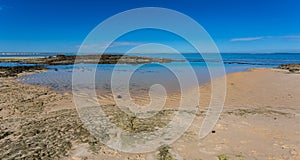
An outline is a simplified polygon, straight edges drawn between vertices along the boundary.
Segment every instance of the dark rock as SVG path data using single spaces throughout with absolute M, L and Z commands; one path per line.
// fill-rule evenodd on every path
M 21 73 L 26 72 L 32 72 L 38 70 L 43 70 L 47 69 L 46 67 L 42 66 L 17 66 L 13 67 L 0 67 L 0 77 L 14 77 Z
M 276 68 L 281 69 L 287 70 L 291 73 L 300 73 L 300 64 L 283 64 L 278 67 Z

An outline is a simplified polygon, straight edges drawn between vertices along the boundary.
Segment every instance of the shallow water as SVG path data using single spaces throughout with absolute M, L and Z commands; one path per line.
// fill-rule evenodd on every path
M 147 91 L 153 84 L 160 84 L 164 86 L 167 91 L 179 91 L 180 87 L 178 79 L 170 70 L 176 70 L 177 73 L 184 76 L 184 73 L 190 73 L 189 66 L 193 66 L 192 67 L 198 80 L 198 84 L 202 84 L 208 82 L 211 78 L 207 68 L 207 64 L 203 59 L 200 54 L 183 54 L 184 56 L 176 54 L 144 54 L 141 56 L 149 56 L 159 58 L 164 58 L 181 59 L 185 58 L 190 62 L 177 62 L 161 64 L 156 63 L 133 65 L 121 64 L 123 65 L 103 64 L 97 65 L 96 70 L 95 82 L 97 90 L 102 91 L 109 91 L 111 88 L 111 74 L 119 75 L 133 72 L 133 73 L 130 79 L 130 90 Z M 245 71 L 249 68 L 267 68 L 276 67 L 281 64 L 294 63 L 300 63 L 300 54 L 221 54 L 225 65 L 226 74 L 236 72 Z M 72 89 L 72 76 L 73 70 L 84 72 L 91 72 L 95 65 L 85 64 L 78 64 L 74 65 L 49 66 L 50 70 L 46 72 L 37 74 L 23 76 L 19 80 L 23 83 L 38 85 L 50 86 L 53 89 L 60 92 L 69 91 Z M 14 63 L 0 63 L 0 66 L 14 66 L 20 64 Z M 214 67 L 221 67 L 219 66 L 214 66 L 213 59 L 208 59 Z M 222 72 L 217 73 L 217 77 L 224 76 Z M 36 54 L 30 56 L 42 56 L 37 54 Z M 133 54 L 137 56 L 142 54 Z M 188 87 L 196 87 L 192 85 Z

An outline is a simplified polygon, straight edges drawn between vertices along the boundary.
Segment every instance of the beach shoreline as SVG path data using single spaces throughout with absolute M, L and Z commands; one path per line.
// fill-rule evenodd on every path
M 300 86 L 296 84 L 300 79 L 300 74 L 291 73 L 287 70 L 277 69 L 251 69 L 251 72 L 240 72 L 227 74 L 227 92 L 224 109 L 213 133 L 201 140 L 197 136 L 210 100 L 210 82 L 200 86 L 201 98 L 200 106 L 196 118 L 191 127 L 184 135 L 167 149 L 174 159 L 216 159 L 222 156 L 232 159 L 300 159 L 300 143 L 299 139 L 300 131 L 300 97 Z M 61 94 L 51 91 L 49 87 L 29 85 L 18 82 L 15 77 L 2 77 L 0 88 L 1 101 L 0 106 L 0 117 L 1 128 L 0 151 L 1 159 L 7 159 L 21 157 L 41 157 L 55 159 L 96 159 L 100 157 L 104 159 L 155 159 L 159 156 L 160 150 L 154 153 L 140 154 L 130 154 L 118 152 L 105 146 L 92 137 L 82 125 L 74 106 L 71 93 Z M 169 107 L 178 105 L 179 95 L 172 95 L 167 103 Z M 112 99 L 107 96 L 100 96 L 99 100 L 109 106 L 113 106 Z M 149 104 L 149 97 L 137 97 L 136 101 L 141 104 Z M 116 119 L 116 123 L 122 123 L 126 130 L 126 125 Z M 108 111 L 114 114 L 114 110 Z

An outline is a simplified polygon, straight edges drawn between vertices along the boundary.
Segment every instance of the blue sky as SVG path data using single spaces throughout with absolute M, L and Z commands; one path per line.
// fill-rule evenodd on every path
M 300 52 L 300 0 L 208 0 L 204 1 L 198 0 L 191 0 L 187 1 L 179 0 L 91 0 L 81 0 L 83 1 L 67 0 L 0 0 L 0 52 L 76 52 L 82 42 L 89 32 L 101 22 L 107 18 L 120 12 L 139 7 L 162 7 L 172 9 L 183 13 L 194 19 L 205 28 L 214 40 L 221 52 Z M 121 52 L 127 47 L 134 47 L 138 45 L 151 42 L 160 43 L 171 43 L 174 45 L 185 47 L 180 39 L 171 40 L 159 34 L 164 34 L 158 32 L 154 34 L 150 30 L 144 33 L 128 35 L 121 38 L 110 48 L 112 52 Z M 186 52 L 190 51 L 187 47 Z

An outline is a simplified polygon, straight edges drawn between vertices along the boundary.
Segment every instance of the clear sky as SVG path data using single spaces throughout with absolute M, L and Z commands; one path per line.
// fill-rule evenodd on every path
M 139 7 L 163 7 L 179 11 L 193 18 L 205 28 L 214 40 L 221 52 L 300 52 L 300 0 L 204 0 L 164 0 L 84 0 L 80 1 L 72 0 L 0 0 L 0 52 L 76 52 L 81 43 L 90 31 L 106 18 L 123 11 Z M 122 47 L 138 45 L 146 42 L 154 42 L 158 43 L 168 41 L 168 38 L 157 38 L 153 37 L 153 33 L 149 32 L 140 36 L 136 34 L 119 40 L 118 45 L 112 46 L 112 51 L 118 52 L 118 48 Z M 175 44 L 180 45 L 180 41 L 171 41 Z

